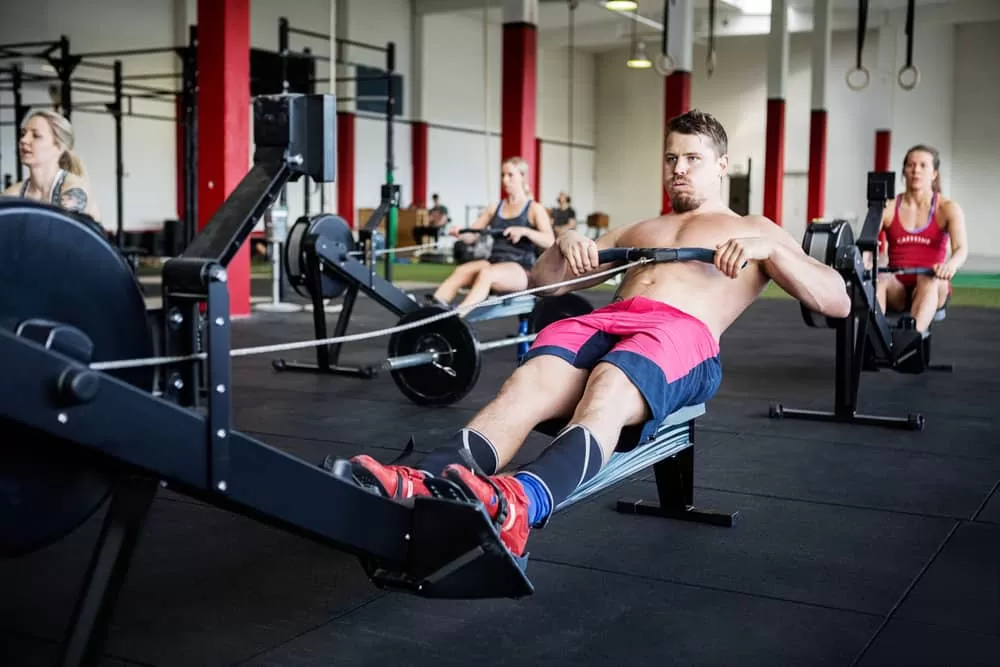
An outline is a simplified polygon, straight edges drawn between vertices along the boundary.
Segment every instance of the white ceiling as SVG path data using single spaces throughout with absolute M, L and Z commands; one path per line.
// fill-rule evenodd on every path
M 575 47 L 581 50 L 601 52 L 627 45 L 631 37 L 632 17 L 604 9 L 601 0 L 578 0 L 577 8 L 572 12 Z M 919 23 L 951 23 L 1000 21 L 1000 0 L 916 0 L 915 20 Z M 717 0 L 715 32 L 717 38 L 739 35 L 767 34 L 770 30 L 768 14 L 747 15 L 740 7 L 761 4 L 758 0 Z M 571 13 L 568 0 L 539 0 L 539 45 L 568 45 Z M 458 13 L 476 20 L 482 20 L 484 7 L 489 5 L 488 20 L 497 25 L 503 21 L 502 0 L 418 0 L 418 6 L 423 12 L 448 11 Z M 894 25 L 902 27 L 905 19 L 907 0 L 870 0 L 868 25 L 872 28 Z M 663 0 L 639 0 L 639 36 L 648 39 L 658 34 L 664 5 Z M 789 8 L 789 27 L 792 32 L 811 31 L 813 0 L 787 0 Z M 855 30 L 857 23 L 857 0 L 833 0 L 834 30 Z M 708 0 L 693 0 L 695 8 L 696 41 L 704 41 L 708 32 Z

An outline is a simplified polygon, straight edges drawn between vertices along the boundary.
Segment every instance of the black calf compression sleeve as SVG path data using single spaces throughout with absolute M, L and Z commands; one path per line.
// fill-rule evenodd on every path
M 426 455 L 415 467 L 433 475 L 439 475 L 449 464 L 468 465 L 462 454 L 463 450 L 471 457 L 483 472 L 488 475 L 496 474 L 499 464 L 497 454 L 493 445 L 487 438 L 477 431 L 467 428 L 463 428 L 452 436 L 446 445 L 436 449 Z
M 534 482 L 538 482 L 547 492 L 549 503 L 531 523 L 539 527 L 543 526 L 551 512 L 578 487 L 595 476 L 603 466 L 603 454 L 599 443 L 592 433 L 584 425 L 576 424 L 567 427 L 557 436 L 546 450 L 533 462 L 522 468 L 515 476 L 527 485 L 535 486 Z

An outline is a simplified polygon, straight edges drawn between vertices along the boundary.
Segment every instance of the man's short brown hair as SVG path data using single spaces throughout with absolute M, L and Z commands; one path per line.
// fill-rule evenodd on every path
M 710 139 L 717 154 L 720 158 L 728 153 L 728 137 L 726 131 L 720 122 L 710 114 L 697 109 L 693 109 L 683 114 L 673 118 L 667 123 L 666 135 L 673 133 L 692 135 L 702 135 Z

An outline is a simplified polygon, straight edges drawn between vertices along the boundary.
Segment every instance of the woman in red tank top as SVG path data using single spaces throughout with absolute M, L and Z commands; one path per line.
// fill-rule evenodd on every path
M 916 322 L 916 329 L 922 332 L 928 329 L 936 311 L 944 305 L 950 293 L 950 280 L 967 259 L 967 239 L 963 213 L 957 203 L 940 194 L 940 157 L 937 149 L 924 145 L 917 145 L 907 151 L 903 163 L 905 190 L 883 213 L 882 232 L 886 242 L 880 265 L 892 268 L 934 268 L 935 276 L 926 276 L 881 274 L 877 290 L 878 300 L 884 312 L 908 310 Z M 952 255 L 948 259 L 949 244 Z

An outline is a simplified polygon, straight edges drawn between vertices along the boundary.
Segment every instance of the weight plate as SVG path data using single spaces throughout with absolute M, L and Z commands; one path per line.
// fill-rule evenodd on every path
M 854 245 L 855 241 L 852 228 L 846 221 L 835 221 L 831 223 L 811 223 L 807 226 L 802 245 L 802 249 L 806 254 L 831 267 L 835 267 L 838 248 Z M 805 305 L 800 305 L 801 314 L 807 326 L 817 328 L 832 328 L 836 326 L 836 320 L 824 316 L 809 309 Z
M 321 239 L 328 246 L 327 255 L 334 257 L 354 251 L 356 246 L 352 231 L 344 219 L 331 214 L 322 214 L 311 218 L 304 216 L 297 219 L 290 229 L 286 238 L 284 263 L 289 281 L 297 293 L 306 298 L 311 298 L 310 289 L 313 268 L 309 266 L 304 248 L 305 241 L 308 236 L 316 236 L 318 243 Z M 322 298 L 329 299 L 336 298 L 343 294 L 349 285 L 327 271 L 322 272 L 321 283 Z
M 390 371 L 397 388 L 411 401 L 421 406 L 439 406 L 452 404 L 462 399 L 475 386 L 481 371 L 481 355 L 476 337 L 471 327 L 457 315 L 424 326 L 393 333 L 389 339 L 388 353 L 391 358 L 435 350 L 442 354 L 437 361 L 439 366 L 449 368 L 454 372 L 454 376 L 432 363 Z M 432 306 L 420 308 L 403 316 L 398 322 L 402 325 L 425 319 L 445 311 L 441 308 Z
M 14 332 L 24 320 L 41 319 L 72 325 L 87 335 L 93 344 L 93 361 L 155 356 L 152 333 L 140 286 L 126 261 L 93 226 L 54 207 L 23 199 L 0 199 L 0 325 Z M 108 497 L 112 474 L 72 442 L 31 432 L 16 423 L 0 423 L 0 556 L 15 556 L 37 550 L 62 538 L 86 520 Z M 148 367 L 115 371 L 109 374 L 151 393 L 156 370 Z M 17 378 L 10 378 L 11 390 L 16 390 Z
M 530 318 L 531 332 L 539 332 L 551 323 L 564 319 L 584 315 L 593 311 L 593 306 L 582 296 L 570 293 L 557 296 L 552 296 L 539 299 L 532 312 Z

